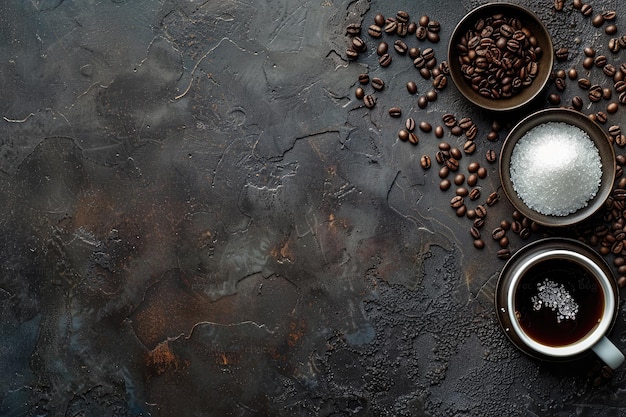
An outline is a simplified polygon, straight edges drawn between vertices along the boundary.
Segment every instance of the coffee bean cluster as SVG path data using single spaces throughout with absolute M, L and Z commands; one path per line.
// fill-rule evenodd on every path
M 386 17 L 379 13 L 375 15 L 373 23 L 368 27 L 367 32 L 369 36 L 377 41 L 376 53 L 378 57 L 378 62 L 381 67 L 389 67 L 395 58 L 408 57 L 423 79 L 430 81 L 432 87 L 426 92 L 418 96 L 417 103 L 419 108 L 423 109 L 438 98 L 438 92 L 446 88 L 448 83 L 449 67 L 446 61 L 438 62 L 433 48 L 429 47 L 422 48 L 418 46 L 421 41 L 439 42 L 441 26 L 439 22 L 425 15 L 421 16 L 417 22 L 411 21 L 409 14 L 405 11 L 399 10 L 394 17 Z M 346 30 L 350 44 L 346 51 L 347 59 L 356 60 L 360 54 L 367 51 L 366 41 L 361 37 L 361 25 L 355 24 L 349 24 Z M 363 102 L 366 107 L 373 108 L 377 102 L 377 97 L 372 93 L 367 93 L 363 87 L 367 82 L 361 82 L 362 73 L 359 79 L 360 85 L 355 92 L 355 97 Z M 418 92 L 418 85 L 413 79 L 406 83 L 407 92 L 415 96 Z M 396 118 L 401 117 L 401 109 L 395 105 L 389 111 L 390 116 Z M 406 37 L 415 37 L 418 43 L 409 47 L 410 40 Z M 372 88 L 377 91 L 381 91 L 382 87 L 377 89 L 372 79 Z M 409 137 L 404 133 L 400 133 L 402 140 Z M 416 144 L 416 140 L 410 142 Z
M 493 99 L 509 98 L 531 85 L 538 73 L 539 67 L 538 61 L 543 51 L 536 38 L 528 28 L 516 17 L 508 17 L 501 14 L 495 14 L 486 18 L 477 20 L 472 28 L 461 37 L 456 45 L 456 49 L 463 76 L 473 90 L 477 92 L 482 96 Z

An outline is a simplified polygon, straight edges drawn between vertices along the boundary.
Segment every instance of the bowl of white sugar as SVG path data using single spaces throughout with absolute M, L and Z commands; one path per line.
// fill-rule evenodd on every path
M 499 161 L 500 176 L 505 194 L 515 208 L 525 216 L 538 223 L 547 226 L 567 226 L 583 221 L 598 211 L 611 193 L 616 171 L 614 149 L 603 129 L 585 115 L 574 110 L 563 108 L 551 108 L 539 111 L 525 118 L 512 129 L 503 145 Z

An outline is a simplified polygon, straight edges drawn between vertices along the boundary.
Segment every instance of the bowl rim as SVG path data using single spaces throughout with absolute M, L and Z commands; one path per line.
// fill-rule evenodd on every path
M 603 128 L 584 114 L 572 109 L 560 107 L 542 109 L 527 116 L 516 124 L 510 131 L 503 143 L 499 157 L 499 174 L 502 187 L 505 194 L 515 209 L 526 217 L 544 226 L 557 227 L 566 227 L 584 221 L 601 209 L 612 192 L 616 171 L 615 150 Z M 595 196 L 589 200 L 587 205 L 566 216 L 557 216 L 542 214 L 528 207 L 518 195 L 513 188 L 510 176 L 510 161 L 513 150 L 518 141 L 529 130 L 539 125 L 548 122 L 563 122 L 578 127 L 587 133 L 598 149 L 601 159 L 602 173 L 600 186 Z
M 450 76 L 457 90 L 468 100 L 478 107 L 492 111 L 504 112 L 518 109 L 533 101 L 545 88 L 549 81 L 554 63 L 554 48 L 550 34 L 540 18 L 532 11 L 520 5 L 507 2 L 489 2 L 476 7 L 466 14 L 457 24 L 452 32 L 448 42 L 447 57 L 450 68 Z M 543 52 L 540 69 L 541 78 L 537 77 L 530 88 L 532 93 L 527 92 L 524 99 L 520 99 L 520 95 L 518 94 L 510 98 L 494 100 L 482 96 L 475 92 L 468 86 L 466 81 L 460 73 L 460 66 L 456 52 L 456 40 L 461 34 L 461 30 L 465 28 L 479 16 L 491 9 L 495 9 L 500 11 L 508 9 L 517 13 L 525 14 L 529 21 L 544 34 L 541 36 L 547 40 L 547 45 L 542 45 Z

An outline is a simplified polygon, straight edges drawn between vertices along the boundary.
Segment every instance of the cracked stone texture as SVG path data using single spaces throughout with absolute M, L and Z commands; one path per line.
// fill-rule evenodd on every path
M 594 383 L 596 361 L 592 354 L 570 365 L 541 363 L 518 352 L 500 331 L 493 309 L 493 287 L 503 263 L 494 256 L 498 245 L 488 239 L 484 251 L 473 249 L 467 219 L 458 218 L 448 205 L 453 192 L 440 192 L 436 167 L 424 172 L 418 165 L 421 154 L 434 155 L 438 144 L 433 134 L 422 134 L 417 148 L 395 139 L 402 122 L 387 116 L 389 106 L 401 106 L 403 113 L 439 126 L 443 113 L 472 117 L 479 129 L 477 154 L 461 161 L 479 160 L 489 173 L 480 183 L 483 198 L 499 188 L 496 166 L 483 160 L 486 149 L 498 150 L 507 129 L 522 115 L 509 116 L 497 142 L 484 139 L 495 116 L 468 105 L 451 85 L 423 111 L 403 87 L 409 79 L 417 82 L 420 95 L 431 88 L 406 57 L 396 56 L 390 68 L 378 67 L 375 41 L 364 34 L 369 50 L 352 63 L 345 58 L 348 23 L 372 24 L 375 12 L 390 16 L 404 9 L 415 19 L 424 13 L 442 22 L 441 42 L 427 45 L 407 36 L 410 45 L 433 46 L 438 61 L 445 60 L 448 37 L 457 20 L 481 2 L 250 0 L 239 1 L 149 0 L 128 1 L 6 0 L 0 6 L 0 81 L 3 97 L 0 107 L 0 312 L 0 414 L 4 416 L 613 416 L 626 416 L 626 374 L 622 366 L 610 380 Z M 522 1 L 546 22 L 556 45 L 570 48 L 570 59 L 555 68 L 581 67 L 582 48 L 591 44 L 619 65 L 626 55 L 606 51 L 607 36 L 570 6 L 557 13 L 549 1 Z M 383 78 L 387 86 L 371 111 L 353 97 L 359 72 Z M 486 231 L 510 217 L 512 208 L 503 200 L 489 210 Z M 626 315 L 622 307 L 611 339 L 626 350 Z M 596 1 L 594 11 L 618 9 L 618 28 L 626 11 L 626 3 Z M 562 95 L 565 104 L 579 91 L 572 81 Z M 597 68 L 587 75 L 596 82 L 610 86 Z M 526 241 L 511 237 L 513 252 L 541 234 Z M 464 143 L 446 133 L 445 141 Z M 619 122 L 623 109 L 610 120 Z

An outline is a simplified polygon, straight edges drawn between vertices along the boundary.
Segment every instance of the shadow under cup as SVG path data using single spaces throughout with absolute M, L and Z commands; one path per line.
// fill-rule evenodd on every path
M 548 238 L 527 245 L 511 257 L 501 272 L 496 288 L 496 305 L 499 321 L 506 335 L 520 350 L 539 359 L 554 360 L 572 360 L 592 350 L 608 364 L 618 367 L 624 356 L 604 337 L 613 326 L 619 305 L 618 290 L 610 269 L 604 260 L 592 249 L 576 240 L 563 238 Z M 603 347 L 607 342 L 610 347 Z

